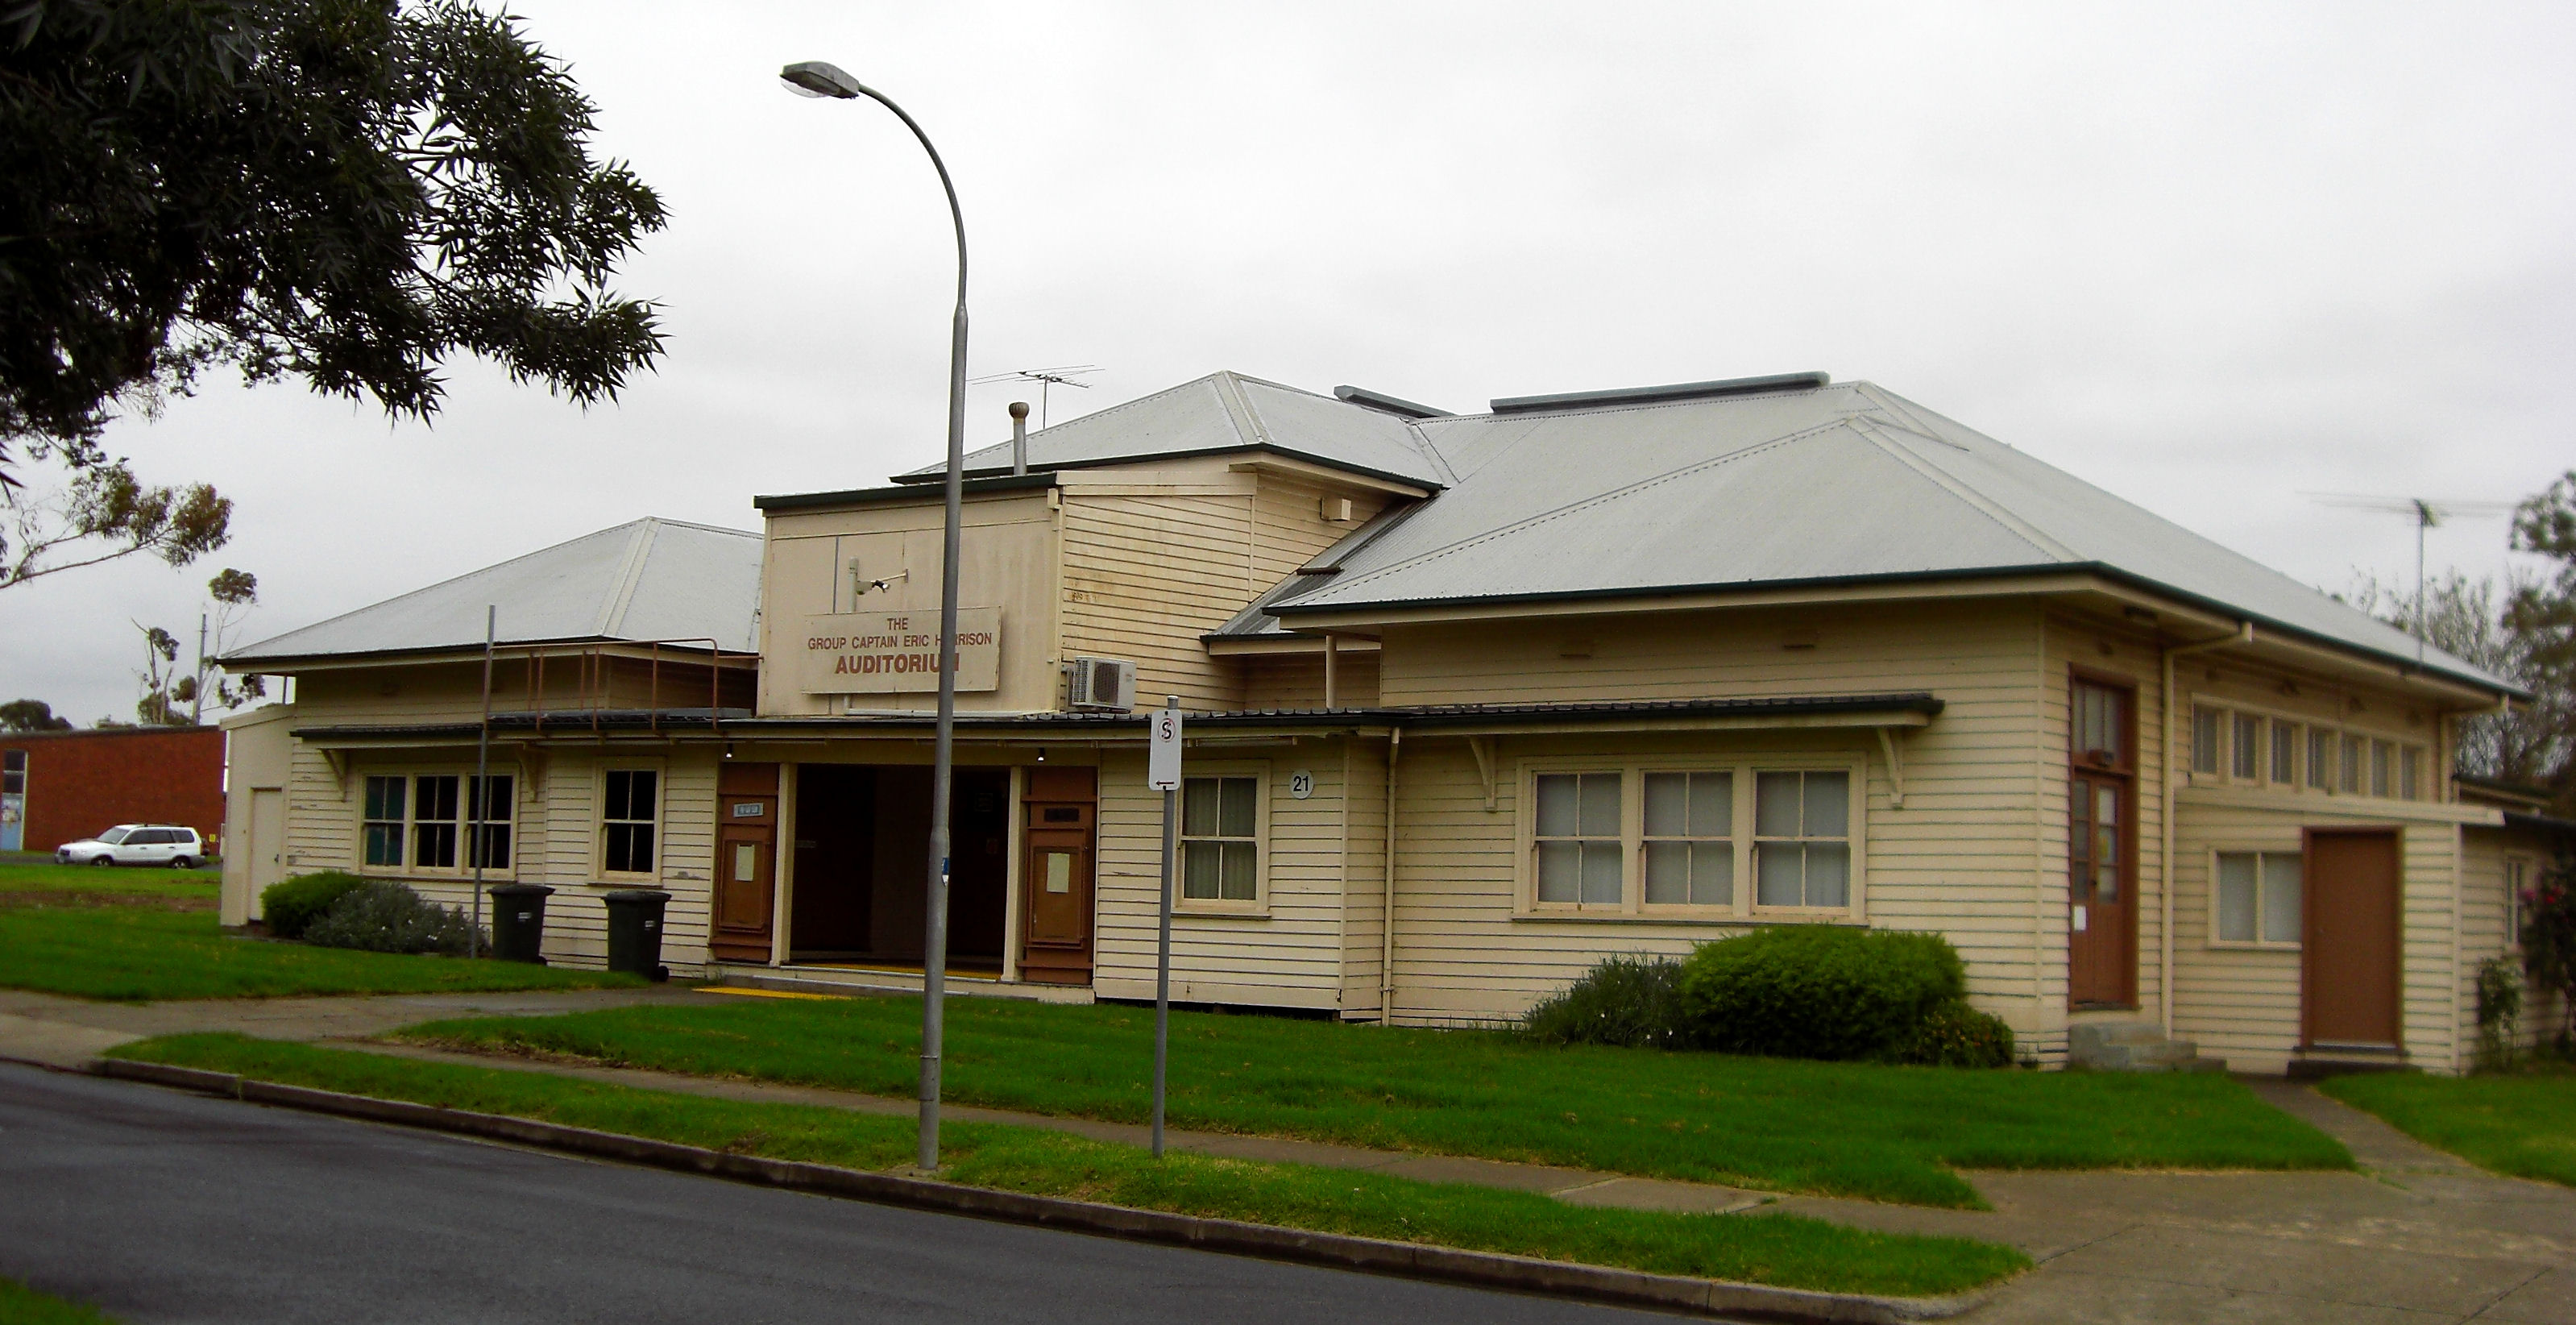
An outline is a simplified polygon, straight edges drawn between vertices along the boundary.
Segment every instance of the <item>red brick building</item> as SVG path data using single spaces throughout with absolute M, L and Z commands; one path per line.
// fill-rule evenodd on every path
M 151 822 L 194 827 L 214 851 L 223 826 L 224 732 L 218 727 L 145 728 L 43 733 L 0 733 L 0 850 L 50 851 L 62 843 L 88 837 L 118 823 Z

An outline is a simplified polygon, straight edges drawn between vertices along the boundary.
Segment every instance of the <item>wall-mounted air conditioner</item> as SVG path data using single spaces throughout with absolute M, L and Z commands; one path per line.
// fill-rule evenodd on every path
M 1134 705 L 1135 664 L 1129 661 L 1077 656 L 1067 663 L 1066 703 L 1070 709 L 1090 711 L 1131 711 Z

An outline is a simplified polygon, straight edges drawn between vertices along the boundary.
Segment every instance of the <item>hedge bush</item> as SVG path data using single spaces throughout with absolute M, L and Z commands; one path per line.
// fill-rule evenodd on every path
M 1709 1047 L 1736 1053 L 1835 1060 L 1888 1057 L 1909 1041 L 1936 1010 L 1965 998 L 1964 969 L 1953 947 L 1939 935 L 1862 929 L 1816 924 L 1774 926 L 1701 946 L 1683 966 L 1680 991 L 1693 1038 Z
M 269 933 L 279 938 L 298 939 L 304 937 L 307 928 L 344 896 L 368 882 L 360 877 L 339 871 L 327 871 L 290 878 L 269 886 L 261 894 L 263 920 Z
M 1681 964 L 1673 961 L 1612 956 L 1567 988 L 1534 1006 L 1518 1025 L 1525 1037 L 1552 1044 L 1592 1043 L 1627 1047 L 1684 1048 L 1692 1044 L 1680 993 Z
M 2014 1065 L 2015 1043 L 2013 1033 L 2001 1019 L 1973 1008 L 1963 1000 L 1950 1000 L 1935 1007 L 1886 1053 L 1885 1061 L 1906 1064 L 1969 1068 L 2002 1068 Z
M 347 892 L 305 930 L 305 941 L 318 945 L 390 953 L 467 955 L 476 933 L 463 913 L 425 900 L 405 884 L 389 881 L 369 881 Z

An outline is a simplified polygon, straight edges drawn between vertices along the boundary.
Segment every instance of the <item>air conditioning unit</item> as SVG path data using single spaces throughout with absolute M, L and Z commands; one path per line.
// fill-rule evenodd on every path
M 1066 701 L 1069 708 L 1077 710 L 1127 712 L 1134 707 L 1135 664 L 1129 661 L 1077 656 L 1066 663 L 1067 677 Z

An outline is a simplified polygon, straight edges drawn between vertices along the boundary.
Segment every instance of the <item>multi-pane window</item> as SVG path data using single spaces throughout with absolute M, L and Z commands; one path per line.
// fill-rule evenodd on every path
M 656 832 L 658 804 L 658 773 L 653 770 L 610 770 L 604 774 L 602 818 L 602 872 L 647 875 L 655 870 Z
M 2107 686 L 2078 680 L 2071 687 L 2072 711 L 2071 754 L 2077 761 L 2111 767 L 2129 766 L 2128 692 Z
M 1621 901 L 1624 866 L 1621 814 L 1622 773 L 1615 772 L 1542 774 L 1535 778 L 1537 896 L 1540 902 L 1615 906 Z
M 413 862 L 416 867 L 427 869 L 453 869 L 457 860 L 458 814 L 461 778 L 453 775 L 417 776 L 413 780 Z
M 2254 714 L 2236 713 L 2233 721 L 2232 760 L 2231 773 L 2234 778 L 2249 781 L 2259 780 L 2263 774 L 2262 757 L 2264 720 Z
M 1732 906 L 1734 899 L 1734 778 L 1732 772 L 1648 772 L 1644 777 L 1644 901 L 1660 905 Z
M 2297 725 L 2286 721 L 2275 720 L 2270 723 L 2270 782 L 2286 786 L 2296 785 Z
M 514 779 L 511 775 L 490 775 L 479 786 L 473 779 L 467 779 L 468 866 L 491 870 L 508 870 L 512 862 Z
M 1181 825 L 1181 897 L 1188 900 L 1249 902 L 1258 900 L 1258 778 L 1249 776 L 1185 778 L 1182 790 Z
M 2368 741 L 2360 736 L 2347 734 L 2342 741 L 2339 787 L 2347 794 L 2360 794 L 2364 791 Z
M 2310 728 L 2307 743 L 2307 786 L 2317 790 L 2331 790 L 2335 763 L 2336 739 L 2332 732 L 2321 728 Z
M 2217 774 L 2222 770 L 2223 714 L 2219 709 L 2203 706 L 2194 708 L 2192 731 L 2192 767 L 2195 772 Z
M 2423 754 L 2421 747 L 2407 746 L 2402 749 L 2400 759 L 2400 794 L 2403 799 L 2414 800 L 2421 799 Z
M 370 775 L 365 780 L 362 831 L 364 864 L 373 867 L 400 867 L 404 861 L 405 824 L 408 818 L 408 777 Z
M 1755 819 L 1756 900 L 1761 906 L 1841 908 L 1849 906 L 1850 854 L 1848 837 L 1850 774 L 1838 771 L 1766 772 L 1756 774 Z
M 2394 745 L 2390 742 L 2382 740 L 2371 743 L 2370 753 L 2370 794 L 2375 797 L 2389 797 L 2393 789 Z
M 25 794 L 28 763 L 28 752 L 24 750 L 9 750 L 0 753 L 0 794 L 21 795 Z
M 2221 942 L 2242 943 L 2294 944 L 2300 941 L 2302 862 L 2298 852 L 2221 852 L 2217 854 L 2216 938 Z

